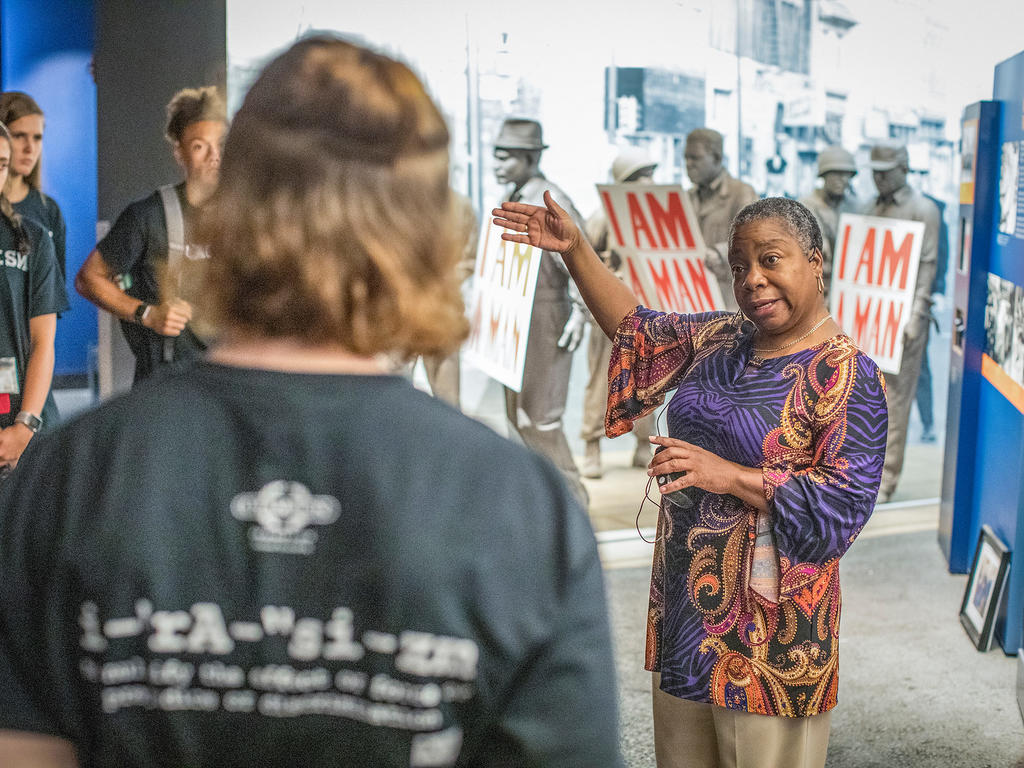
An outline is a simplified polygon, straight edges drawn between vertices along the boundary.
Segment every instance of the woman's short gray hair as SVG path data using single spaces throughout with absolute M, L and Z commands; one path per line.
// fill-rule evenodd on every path
M 728 243 L 731 251 L 736 232 L 742 227 L 752 222 L 773 219 L 781 221 L 797 241 L 804 253 L 809 254 L 815 249 L 822 251 L 823 241 L 820 227 L 815 216 L 806 206 L 792 199 L 780 197 L 770 197 L 758 200 L 741 209 L 734 218 L 730 227 Z

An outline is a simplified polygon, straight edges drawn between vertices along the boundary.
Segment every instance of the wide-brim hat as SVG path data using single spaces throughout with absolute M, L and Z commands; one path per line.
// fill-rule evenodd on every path
M 622 183 L 632 175 L 642 170 L 657 168 L 658 163 L 650 158 L 644 150 L 636 147 L 630 147 L 621 151 L 612 164 L 611 170 L 613 179 L 618 183 Z
M 497 137 L 494 142 L 494 148 L 502 149 L 542 150 L 548 147 L 543 141 L 543 137 L 541 124 L 536 120 L 516 118 L 509 118 L 504 121 Z
M 872 171 L 887 171 L 897 167 L 909 167 L 909 159 L 907 150 L 905 145 L 894 141 L 883 141 L 875 144 L 871 149 L 869 165 Z

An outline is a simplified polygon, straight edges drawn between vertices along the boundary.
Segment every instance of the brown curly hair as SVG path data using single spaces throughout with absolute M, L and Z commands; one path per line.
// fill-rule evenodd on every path
M 226 139 L 217 192 L 205 209 L 200 233 L 211 253 L 205 308 L 220 329 L 268 338 L 294 338 L 317 344 L 338 344 L 360 355 L 444 353 L 458 347 L 468 328 L 455 268 L 458 252 L 448 180 L 448 131 L 441 114 L 413 73 L 401 63 L 333 36 L 305 38 L 268 65 L 251 88 Z
M 166 118 L 165 137 L 172 146 L 179 144 L 185 129 L 191 124 L 202 121 L 214 121 L 227 122 L 225 104 L 215 86 L 205 86 L 198 88 L 187 88 L 177 91 L 166 107 Z

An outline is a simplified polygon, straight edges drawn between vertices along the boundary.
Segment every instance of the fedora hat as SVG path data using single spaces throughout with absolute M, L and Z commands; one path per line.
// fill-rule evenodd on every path
M 503 123 L 499 133 L 494 143 L 496 149 L 542 150 L 548 147 L 543 141 L 542 128 L 540 123 L 534 120 L 515 118 L 508 118 Z

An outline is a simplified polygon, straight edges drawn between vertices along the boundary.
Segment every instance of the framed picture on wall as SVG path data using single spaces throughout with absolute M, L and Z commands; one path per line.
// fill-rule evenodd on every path
M 1010 563 L 1010 551 L 987 524 L 981 530 L 960 612 L 960 621 L 978 650 L 987 651 L 991 648 L 994 632 L 994 626 Z

